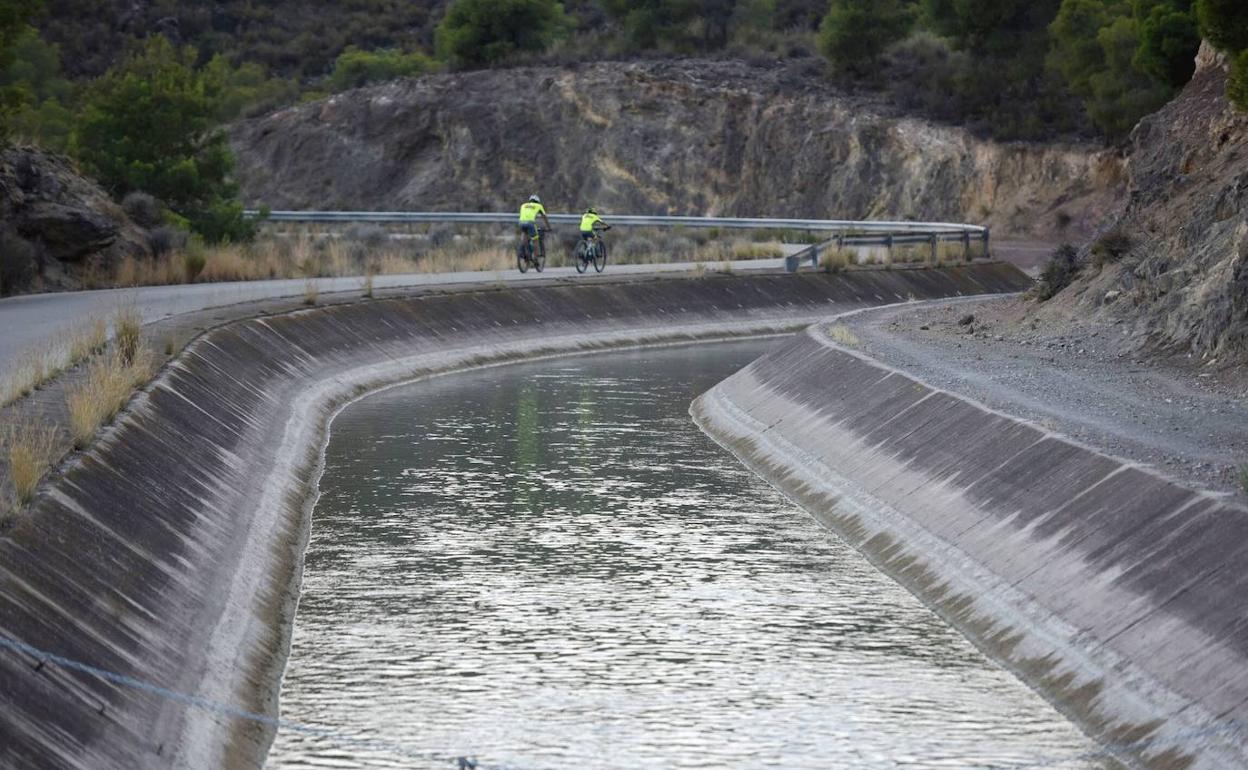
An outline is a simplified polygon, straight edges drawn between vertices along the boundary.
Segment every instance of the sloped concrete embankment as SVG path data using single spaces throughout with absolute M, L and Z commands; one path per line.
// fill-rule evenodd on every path
M 85 768 L 204 767 L 256 766 L 272 739 L 272 725 L 231 715 L 212 703 L 273 715 L 309 521 L 310 493 L 329 419 L 347 401 L 377 387 L 467 367 L 612 347 L 792 330 L 841 309 L 922 298 L 1020 289 L 1026 278 L 1008 265 L 983 265 L 949 270 L 914 270 L 586 283 L 381 300 L 237 322 L 206 333 L 165 369 L 92 449 L 72 462 L 37 498 L 29 513 L 0 538 L 0 636 L 203 700 L 194 703 L 66 668 L 26 653 L 0 650 L 0 687 L 7 704 L 0 712 L 0 766 Z
M 691 411 L 701 428 L 826 524 L 1067 713 L 1129 764 L 1158 769 L 1247 767 L 1248 664 L 1248 573 L 1241 568 L 1248 553 L 1248 512 L 1216 496 L 1186 488 L 1158 475 L 924 383 L 833 343 L 828 322 L 814 326 L 698 398 Z

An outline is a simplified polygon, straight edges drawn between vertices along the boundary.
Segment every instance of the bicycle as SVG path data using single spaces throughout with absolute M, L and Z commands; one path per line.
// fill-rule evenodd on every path
M 543 228 L 537 228 L 537 235 L 532 237 L 526 242 L 523 238 L 518 242 L 516 250 L 518 270 L 522 273 L 526 273 L 531 265 L 539 273 L 544 270 L 546 259 L 545 239 L 542 237 L 550 230 Z
M 578 273 L 585 273 L 591 261 L 597 273 L 601 273 L 605 268 L 607 257 L 607 246 L 605 240 L 601 235 L 601 231 L 596 230 L 592 239 L 581 238 L 574 250 L 574 263 Z M 606 226 L 601 230 L 608 230 L 611 226 Z

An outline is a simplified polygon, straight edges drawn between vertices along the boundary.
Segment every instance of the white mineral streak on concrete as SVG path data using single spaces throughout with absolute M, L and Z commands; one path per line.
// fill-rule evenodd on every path
M 873 383 L 853 381 L 864 390 L 903 383 L 929 391 L 885 423 L 895 432 L 857 434 L 846 426 L 855 414 L 841 413 L 814 394 L 802 404 L 781 394 L 784 368 L 767 382 L 759 381 L 755 363 L 698 398 L 691 410 L 697 423 L 715 440 L 860 550 L 885 572 L 891 574 L 989 653 L 1038 689 L 1095 736 L 1112 741 L 1115 728 L 1162 722 L 1148 737 L 1156 742 L 1155 756 L 1166 748 L 1197 752 L 1192 769 L 1245 767 L 1244 730 L 1219 730 L 1217 714 L 1159 681 L 1158 675 L 1179 671 L 1187 682 L 1213 682 L 1244 665 L 1243 654 L 1114 581 L 1129 564 L 1108 568 L 1090 563 L 1062 529 L 1045 536 L 1037 530 L 1045 517 L 1023 526 L 1008 512 L 982 510 L 966 492 L 1030 448 L 1057 442 L 1081 451 L 1081 461 L 1105 460 L 1106 472 L 1089 489 L 1132 468 L 1169 484 L 1166 476 L 1125 462 L 952 393 L 939 390 L 829 340 L 829 322 L 810 327 L 805 334 L 820 345 L 873 367 L 880 375 Z M 1025 436 L 995 468 L 979 469 L 977 480 L 954 480 L 956 468 L 938 477 L 916 470 L 886 444 L 897 432 L 921 430 L 916 406 L 941 396 L 974 410 L 967 419 L 984 421 L 996 436 L 1013 428 L 1026 428 L 1040 438 Z M 1201 492 L 1168 515 L 1220 501 L 1219 496 Z M 1151 631 L 1123 645 L 1117 635 L 1147 619 Z M 1022 563 L 1032 565 L 1021 579 L 1002 579 Z M 1033 663 L 1038 659 L 1053 664 L 1038 682 Z M 1228 692 L 1227 710 L 1238 705 L 1239 690 Z M 1068 694 L 1090 685 L 1086 702 Z M 824 374 L 830 383 L 839 375 L 831 369 Z

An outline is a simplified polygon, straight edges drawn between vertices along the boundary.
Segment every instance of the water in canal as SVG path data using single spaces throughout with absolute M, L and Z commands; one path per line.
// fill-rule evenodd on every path
M 1110 766 L 1071 725 L 897 586 L 701 434 L 686 413 L 691 399 L 775 343 L 755 341 L 546 361 L 441 378 L 378 394 L 348 407 L 333 424 L 282 700 L 283 726 L 270 755 L 269 768 L 455 768 L 459 756 L 473 757 L 484 768 L 1056 768 L 1088 770 Z

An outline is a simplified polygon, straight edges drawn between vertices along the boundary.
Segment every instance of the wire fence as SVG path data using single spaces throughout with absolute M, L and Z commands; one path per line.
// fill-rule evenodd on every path
M 355 737 L 333 729 L 262 714 L 210 699 L 177 691 L 130 676 L 114 672 L 43 650 L 15 639 L 0 637 L 0 649 L 30 656 L 38 662 L 31 671 L 39 672 L 49 664 L 102 679 L 108 682 L 151 694 L 207 712 L 318 738 L 341 749 L 383 752 L 402 759 L 430 762 L 461 770 L 526 770 L 520 765 L 483 763 L 471 754 L 458 754 L 435 751 L 388 739 Z M 998 761 L 982 765 L 969 759 L 966 766 L 989 770 L 1049 770 L 1108 759 L 1130 766 L 1134 760 L 1151 752 L 1174 749 L 1182 753 L 1185 747 L 1201 739 L 1223 736 L 1240 736 L 1248 725 L 1239 720 L 1226 720 L 1214 725 L 1173 732 L 1162 737 L 1146 738 L 1130 742 L 1103 744 L 1094 750 L 1035 756 L 1027 759 Z M 895 770 L 896 765 L 879 765 L 880 770 Z

